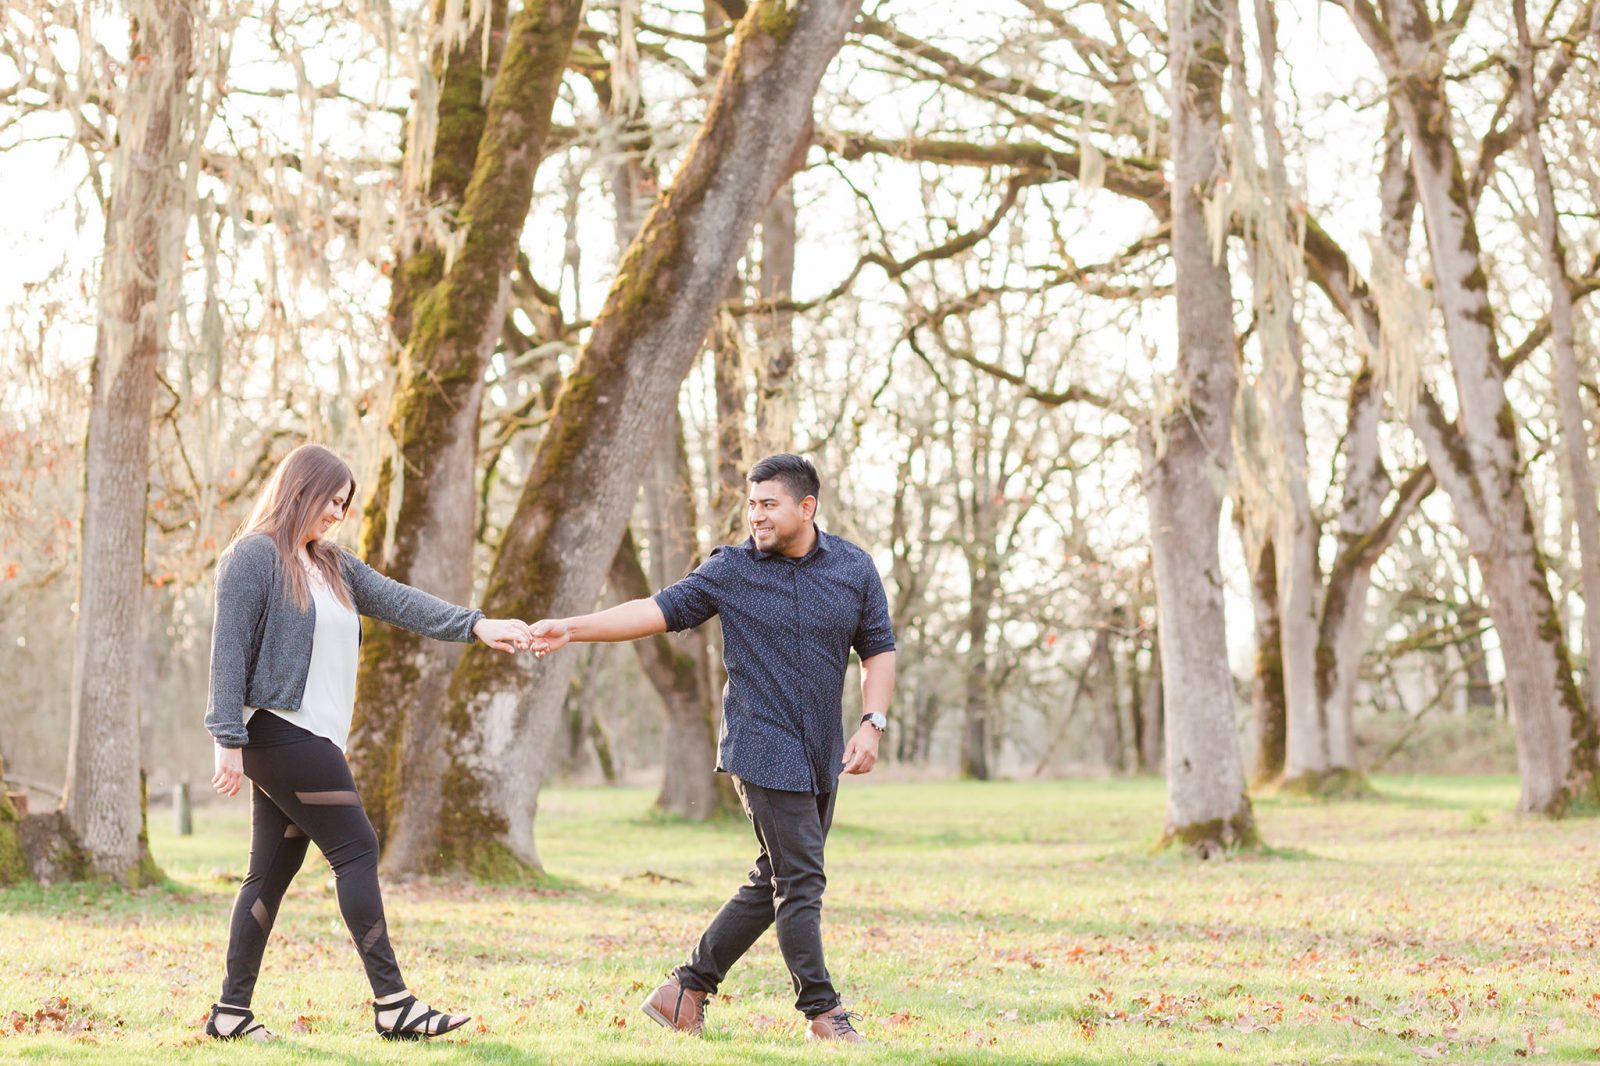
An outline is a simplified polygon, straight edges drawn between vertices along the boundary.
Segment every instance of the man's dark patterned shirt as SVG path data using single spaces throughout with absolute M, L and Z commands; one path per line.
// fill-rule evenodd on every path
M 690 629 L 720 614 L 727 679 L 717 768 L 764 788 L 823 794 L 836 788 L 843 755 L 842 692 L 852 649 L 863 660 L 896 648 L 882 581 L 870 556 L 856 545 L 818 529 L 816 546 L 800 559 L 758 550 L 751 538 L 742 545 L 717 547 L 700 567 L 654 596 L 672 632 Z

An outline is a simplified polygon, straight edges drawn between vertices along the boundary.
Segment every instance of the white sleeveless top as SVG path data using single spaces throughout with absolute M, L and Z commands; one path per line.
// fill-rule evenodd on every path
M 283 711 L 280 715 L 284 720 L 331 741 L 343 751 L 347 746 L 353 714 L 360 636 L 360 619 L 356 612 L 342 603 L 328 588 L 320 571 L 307 570 L 315 615 L 315 625 L 311 657 L 301 706 L 298 711 Z M 247 710 L 245 714 L 246 725 L 255 711 Z

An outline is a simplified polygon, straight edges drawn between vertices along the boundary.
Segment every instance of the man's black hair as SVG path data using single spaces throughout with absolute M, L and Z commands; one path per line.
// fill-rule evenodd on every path
M 750 470 L 747 481 L 754 483 L 775 480 L 782 482 L 797 502 L 803 500 L 807 495 L 820 499 L 820 480 L 814 465 L 803 457 L 789 453 L 780 453 L 762 458 Z

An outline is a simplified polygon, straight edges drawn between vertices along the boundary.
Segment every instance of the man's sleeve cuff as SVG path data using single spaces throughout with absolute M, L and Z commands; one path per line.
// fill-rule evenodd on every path
M 664 590 L 655 594 L 652 598 L 662 613 L 668 632 L 678 632 L 682 628 L 677 623 L 676 613 L 672 604 Z

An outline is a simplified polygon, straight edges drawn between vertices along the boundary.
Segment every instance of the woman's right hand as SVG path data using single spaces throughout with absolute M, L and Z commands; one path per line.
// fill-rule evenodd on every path
M 241 788 L 243 777 L 242 750 L 238 748 L 226 748 L 219 743 L 215 745 L 215 753 L 214 758 L 215 772 L 211 782 L 214 788 L 224 796 L 235 796 Z

